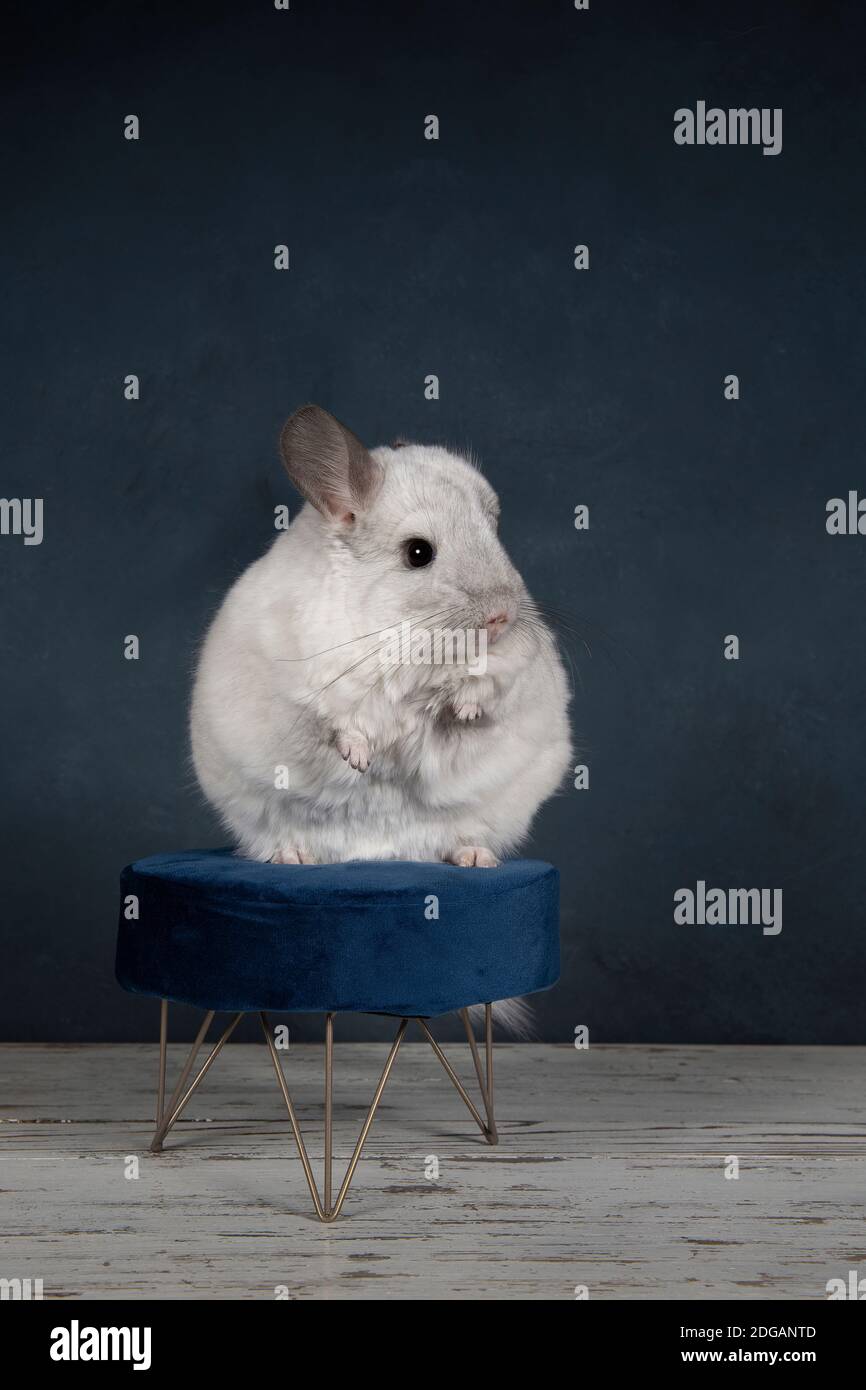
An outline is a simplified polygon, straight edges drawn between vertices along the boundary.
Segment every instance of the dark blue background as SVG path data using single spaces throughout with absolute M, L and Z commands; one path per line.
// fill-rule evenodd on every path
M 12 1039 L 152 1038 L 157 1008 L 123 995 L 112 979 L 118 871 L 131 858 L 224 839 L 194 788 L 186 752 L 186 708 L 195 645 L 227 585 L 271 541 L 273 505 L 295 501 L 274 445 L 283 417 L 308 398 L 331 408 L 370 445 L 403 436 L 472 446 L 502 496 L 504 540 L 534 593 L 567 613 L 586 641 L 568 640 L 578 679 L 573 721 L 592 775 L 588 793 L 568 789 L 542 813 L 529 852 L 558 862 L 563 874 L 564 979 L 541 1003 L 541 1036 L 564 1041 L 584 1022 L 593 1041 L 864 1042 L 864 537 L 828 537 L 825 500 L 864 490 L 864 28 L 858 3 L 649 4 L 594 0 L 587 14 L 560 3 L 314 4 L 127 4 L 22 6 L 5 30 L 2 495 L 45 497 L 45 539 L 40 548 L 0 536 L 3 606 L 2 1037 Z M 715 886 L 783 888 L 784 931 L 675 926 L 672 893 L 700 878 Z M 672 113 L 701 99 L 720 106 L 783 107 L 784 149 L 676 147 Z M 373 1036 L 379 1023 L 344 1020 L 340 1036 Z M 123 377 L 140 373 L 142 400 L 124 401 Z M 589 243 L 590 272 L 573 270 L 572 247 Z M 291 271 L 273 270 L 273 246 L 290 245 Z M 141 141 L 123 140 L 123 117 L 141 116 Z M 740 662 L 721 657 L 726 633 L 741 637 Z M 723 376 L 740 375 L 741 400 L 723 400 Z M 125 634 L 140 635 L 141 660 L 123 660 Z M 591 507 L 590 531 L 572 529 L 576 503 Z M 439 143 L 422 139 L 426 114 L 441 117 Z M 424 401 L 423 377 L 440 375 L 441 400 Z

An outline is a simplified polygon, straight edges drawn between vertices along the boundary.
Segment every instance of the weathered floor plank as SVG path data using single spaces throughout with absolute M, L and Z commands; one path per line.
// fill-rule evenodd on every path
M 496 1104 L 501 1146 L 488 1149 L 427 1045 L 406 1043 L 400 1055 L 340 1221 L 327 1228 L 315 1221 L 265 1047 L 229 1043 L 158 1157 L 147 1154 L 155 1095 L 156 1049 L 137 1046 L 1 1046 L 0 1054 L 0 1277 L 43 1278 L 46 1298 L 272 1298 L 280 1285 L 295 1299 L 572 1299 L 583 1284 L 592 1298 L 823 1299 L 827 1280 L 866 1267 L 866 1125 L 863 1048 L 561 1047 L 523 1044 L 497 1047 Z M 372 1043 L 336 1047 L 336 1173 L 342 1174 L 383 1062 L 386 1050 Z M 321 1166 L 322 1049 L 299 1044 L 284 1061 L 314 1164 Z M 447 1049 L 474 1096 L 468 1048 Z M 186 1049 L 170 1047 L 170 1089 Z M 739 1157 L 740 1178 L 725 1179 L 724 1160 Z M 131 1156 L 139 1159 L 139 1178 L 126 1178 Z M 437 1181 L 427 1177 L 433 1158 L 440 1167 Z

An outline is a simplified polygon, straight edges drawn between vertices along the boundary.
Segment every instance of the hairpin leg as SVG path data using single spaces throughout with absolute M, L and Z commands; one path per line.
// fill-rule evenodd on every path
M 489 1142 L 493 1145 L 498 1144 L 498 1135 L 495 1122 L 493 1087 L 492 1006 L 489 1002 L 485 1006 L 485 1046 L 486 1080 L 484 1074 L 468 1008 L 460 1011 L 469 1043 L 478 1082 L 485 1108 Z
M 342 1208 L 382 1095 L 408 1024 L 408 1019 L 402 1019 L 352 1155 L 335 1201 L 331 1205 L 333 1140 L 332 1131 L 333 1062 L 333 1014 L 326 1015 L 325 1084 L 325 1176 L 324 1182 L 325 1202 L 320 1199 L 318 1189 L 280 1061 L 273 1040 L 267 1016 L 260 1012 L 260 1021 L 290 1121 L 307 1183 L 317 1216 L 322 1221 L 328 1223 L 336 1219 Z
M 485 1081 L 468 1011 L 464 1009 L 460 1011 L 470 1045 L 487 1118 L 486 1124 L 459 1079 L 444 1052 L 433 1036 L 425 1020 L 419 1016 L 417 1020 L 438 1059 L 463 1100 L 488 1143 L 492 1146 L 498 1143 L 493 1107 L 492 1026 L 492 1006 L 488 1003 L 485 1007 L 485 1033 L 487 1076 Z
M 160 1039 L 159 1072 L 156 1123 L 158 1127 L 162 1118 L 164 1108 L 167 1044 L 167 1023 L 168 1001 L 164 997 L 161 1001 L 160 1018 Z
M 333 1014 L 329 1012 L 326 1016 L 325 1056 L 325 1136 L 324 1169 L 324 1211 L 330 1212 L 332 1204 L 333 1134 Z
M 179 1100 L 178 1099 L 197 1055 L 209 1025 L 214 1015 L 214 1011 L 210 1011 L 206 1016 L 193 1043 L 190 1053 L 172 1097 L 159 1122 L 151 1144 L 151 1152 L 157 1152 L 161 1150 L 164 1138 L 185 1108 L 192 1095 L 208 1071 L 242 1017 L 243 1013 L 237 1013 L 216 1043 L 191 1084 Z
M 259 1019 L 285 1105 L 316 1214 L 322 1222 L 330 1223 L 340 1215 L 383 1093 L 389 1078 L 410 1019 L 402 1018 L 336 1197 L 333 1196 L 333 1012 L 326 1013 L 324 1094 L 325 1124 L 324 1147 L 324 1199 L 321 1198 L 267 1016 L 261 1011 Z M 161 1000 L 157 1126 L 151 1144 L 151 1152 L 161 1152 L 164 1138 L 176 1122 L 243 1016 L 241 1012 L 234 1015 L 188 1086 L 187 1082 L 215 1012 L 208 1010 L 197 1033 L 170 1100 L 165 1104 L 168 1000 Z M 417 1021 L 436 1055 L 488 1142 L 495 1145 L 498 1141 L 493 1105 L 492 1007 L 489 1003 L 485 1007 L 485 1063 L 483 1067 L 468 1011 L 464 1008 L 461 1013 L 486 1114 L 486 1123 L 466 1091 L 442 1049 L 433 1036 L 425 1019 L 418 1017 Z

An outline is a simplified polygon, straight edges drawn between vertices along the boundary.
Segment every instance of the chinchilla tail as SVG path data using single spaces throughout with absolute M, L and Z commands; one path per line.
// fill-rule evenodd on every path
M 493 1007 L 494 1027 L 515 1040 L 527 1041 L 536 1037 L 535 1015 L 532 1007 L 527 1000 L 520 998 L 514 998 L 494 1002 Z M 485 1005 L 477 1005 L 469 1007 L 469 1013 L 473 1022 L 483 1025 L 485 1014 Z

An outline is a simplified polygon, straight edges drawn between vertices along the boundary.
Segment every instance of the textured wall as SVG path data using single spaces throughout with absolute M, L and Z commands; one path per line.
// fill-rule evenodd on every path
M 404 436 L 471 445 L 503 498 L 503 538 L 533 592 L 565 613 L 576 682 L 574 721 L 591 787 L 567 790 L 541 814 L 530 852 L 559 863 L 563 877 L 564 979 L 541 1004 L 541 1036 L 565 1040 L 583 1023 L 596 1041 L 864 1041 L 864 536 L 827 534 L 826 500 L 866 486 L 864 467 L 864 27 L 859 4 L 776 4 L 516 3 L 331 4 L 295 1 L 236 4 L 29 5 L 6 30 L 14 62 L 1 99 L 10 152 L 4 184 L 2 495 L 45 500 L 42 544 L 2 534 L 3 902 L 3 1038 L 133 1039 L 152 1036 L 157 1008 L 123 995 L 112 980 L 117 870 L 132 857 L 223 840 L 190 779 L 184 721 L 195 644 L 228 583 L 270 542 L 275 504 L 297 505 L 274 447 L 281 420 L 307 398 L 329 407 L 371 445 Z M 674 110 L 698 104 L 783 109 L 783 149 L 675 144 Z M 697 885 L 783 890 L 783 930 L 675 923 L 674 893 Z M 290 246 L 290 270 L 274 270 L 275 244 Z M 126 374 L 140 375 L 140 400 L 123 398 Z M 127 633 L 140 636 L 140 660 L 123 659 Z M 140 140 L 123 138 L 128 113 L 140 116 Z M 440 117 L 439 141 L 423 138 L 426 115 Z M 589 269 L 574 269 L 574 245 L 589 246 Z M 440 399 L 424 399 L 427 375 L 440 376 Z M 575 505 L 589 506 L 589 529 L 574 529 Z M 725 636 L 739 636 L 739 660 L 725 659 Z M 738 375 L 740 399 L 725 399 L 724 378 Z

